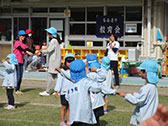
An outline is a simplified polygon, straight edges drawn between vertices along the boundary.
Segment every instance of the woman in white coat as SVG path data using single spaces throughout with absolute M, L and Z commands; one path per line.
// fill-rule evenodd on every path
M 48 73 L 47 86 L 45 91 L 44 92 L 40 92 L 39 95 L 48 96 L 50 95 L 50 92 L 52 79 L 55 80 L 56 83 L 57 75 L 57 71 L 55 71 L 56 66 L 58 68 L 59 68 L 61 64 L 61 52 L 60 47 L 57 36 L 57 30 L 53 27 L 49 27 L 51 28 L 45 29 L 47 31 L 48 35 L 51 40 L 50 40 L 48 48 L 44 50 L 42 50 L 42 54 L 48 54 Z

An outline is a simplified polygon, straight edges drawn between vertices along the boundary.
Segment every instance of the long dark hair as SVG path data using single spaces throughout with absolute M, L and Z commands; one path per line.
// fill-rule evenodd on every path
M 56 38 L 59 44 L 63 43 L 62 42 L 60 38 L 59 34 L 57 34 Z
M 65 60 L 65 61 L 62 68 L 65 70 L 68 70 L 69 69 L 67 65 L 66 64 L 67 62 L 71 62 L 75 60 L 75 58 L 73 57 L 67 57 Z
M 110 36 L 113 35 L 116 42 L 118 39 L 118 37 L 116 33 L 111 33 Z

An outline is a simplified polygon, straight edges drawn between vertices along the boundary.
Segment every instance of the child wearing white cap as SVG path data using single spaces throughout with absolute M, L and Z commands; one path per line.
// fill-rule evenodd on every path
M 137 125 L 142 122 L 151 117 L 156 111 L 158 104 L 158 92 L 157 85 L 156 85 L 158 81 L 158 65 L 155 61 L 151 60 L 146 60 L 137 68 L 141 70 L 140 74 L 143 79 L 145 79 L 145 85 L 141 87 L 139 93 L 133 92 L 135 93 L 128 92 L 130 93 L 127 93 L 120 91 L 117 92 L 119 95 L 125 97 L 125 99 L 129 102 L 134 105 L 136 105 L 136 107 L 131 118 L 130 123 L 134 125 Z
M 7 109 L 15 109 L 14 103 L 14 99 L 13 92 L 14 88 L 16 88 L 17 84 L 16 69 L 15 65 L 19 64 L 18 63 L 17 59 L 16 58 L 15 54 L 11 53 L 12 54 L 9 54 L 6 58 L 2 60 L 3 64 L 5 67 L 5 71 L 0 71 L 0 75 L 4 76 L 4 80 L 2 84 L 2 87 L 6 88 L 6 92 L 8 93 L 6 93 L 8 98 L 8 106 L 4 108 Z

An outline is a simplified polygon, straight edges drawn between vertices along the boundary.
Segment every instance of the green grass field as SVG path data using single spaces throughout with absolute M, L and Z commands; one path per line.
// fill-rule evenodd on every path
M 60 99 L 58 98 L 59 99 L 54 98 L 54 96 L 43 97 L 38 95 L 39 92 L 44 90 L 40 89 L 31 89 L 27 88 L 22 90 L 24 93 L 24 95 L 16 96 L 15 94 L 15 99 L 17 107 L 15 110 L 5 110 L 4 107 L 7 106 L 7 100 L 6 93 L 4 89 L 0 89 L 0 126 L 59 126 L 60 118 L 59 114 L 60 110 Z M 110 96 L 109 99 L 109 105 L 108 109 L 110 111 L 105 115 L 100 118 L 100 126 L 130 126 L 129 122 L 130 120 L 131 115 L 135 107 L 127 102 L 121 97 L 117 95 L 118 96 Z M 159 102 L 168 108 L 168 96 L 160 95 L 159 98 Z

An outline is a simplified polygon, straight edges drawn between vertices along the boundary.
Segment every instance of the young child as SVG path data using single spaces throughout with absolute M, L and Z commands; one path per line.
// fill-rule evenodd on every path
M 46 61 L 46 55 L 44 54 L 42 54 L 42 67 L 45 67 Z M 44 50 L 48 49 L 47 48 L 47 43 L 45 42 L 43 42 L 41 49 Z
M 101 68 L 100 70 L 99 60 L 98 62 L 97 58 L 95 54 L 90 54 L 86 56 L 87 63 L 87 67 L 89 71 L 87 74 L 87 77 L 91 78 L 91 79 L 100 83 L 103 83 L 104 85 L 104 81 L 106 80 L 106 75 L 105 70 L 104 72 Z M 104 109 L 103 107 L 105 103 L 104 102 L 103 98 L 102 93 L 104 94 L 108 94 L 110 92 L 106 92 L 106 90 L 102 89 L 101 93 L 96 93 L 90 92 L 91 94 L 92 107 L 96 118 L 97 124 L 95 124 L 95 126 L 99 126 L 99 117 L 104 115 Z M 114 89 L 112 94 L 116 94 L 116 89 Z
M 85 67 L 85 63 L 82 60 L 78 59 L 77 59 L 70 64 L 70 72 L 71 80 L 72 82 L 69 81 L 69 84 L 67 85 L 67 89 L 65 97 L 69 103 L 70 111 L 70 122 L 71 126 L 91 126 L 92 124 L 96 124 L 96 121 L 95 116 L 92 109 L 92 105 L 90 95 L 90 91 L 95 92 L 93 93 L 100 92 L 102 88 L 103 90 L 104 85 L 95 81 L 90 79 L 91 78 L 86 77 Z M 106 92 L 112 93 L 111 89 L 107 89 L 108 91 Z
M 6 92 L 8 99 L 8 106 L 4 108 L 7 109 L 15 109 L 14 103 L 14 99 L 13 92 L 14 89 L 17 85 L 16 69 L 15 65 L 19 64 L 18 63 L 17 59 L 16 58 L 15 54 L 11 53 L 12 54 L 9 54 L 6 58 L 2 60 L 4 67 L 5 65 L 5 69 L 4 73 L 3 71 L 0 71 L 0 73 L 3 77 L 4 75 L 4 80 L 2 86 L 2 87 L 6 88 L 6 90 L 7 94 Z
M 60 126 L 70 126 L 69 117 L 69 105 L 66 99 L 65 98 L 66 89 L 68 81 L 67 83 L 67 79 L 65 79 L 60 75 L 62 74 L 58 73 L 58 77 L 55 88 L 54 89 L 56 93 L 55 95 L 56 99 L 58 97 L 58 93 L 60 93 L 61 105 L 60 119 L 61 118 Z M 63 65 L 63 69 L 70 74 L 70 66 L 71 62 L 75 60 L 75 58 L 73 54 L 70 53 L 65 56 L 65 61 Z M 65 114 L 67 110 L 67 123 L 65 123 Z M 57 70 L 59 69 L 57 68 L 56 68 Z
M 114 80 L 113 82 L 114 78 L 112 74 L 112 72 L 110 68 L 110 59 L 106 56 L 104 57 L 100 60 L 101 62 L 101 69 L 105 72 L 106 76 L 106 79 L 103 83 L 106 87 L 111 88 L 115 87 L 114 86 Z M 105 95 L 104 96 L 105 103 L 104 108 L 104 112 L 105 114 L 109 111 L 107 111 L 109 101 L 108 100 L 108 95 L 107 94 Z
M 41 62 L 41 55 L 40 57 L 41 54 L 39 50 L 36 50 L 35 53 L 35 55 L 33 55 L 32 62 L 31 61 L 30 66 L 32 69 L 36 69 L 40 68 L 42 63 Z
M 141 70 L 140 74 L 143 79 L 145 79 L 145 83 L 146 82 L 144 86 L 142 86 L 139 92 L 140 93 L 133 92 L 135 93 L 128 92 L 130 93 L 127 93 L 119 91 L 117 93 L 121 96 L 125 97 L 125 99 L 129 102 L 134 105 L 136 105 L 136 107 L 131 118 L 131 119 L 130 123 L 136 125 L 137 125 L 142 122 L 151 117 L 156 111 L 158 104 L 158 94 L 157 85 L 156 85 L 158 81 L 158 65 L 155 61 L 151 60 L 146 60 L 137 68 Z

